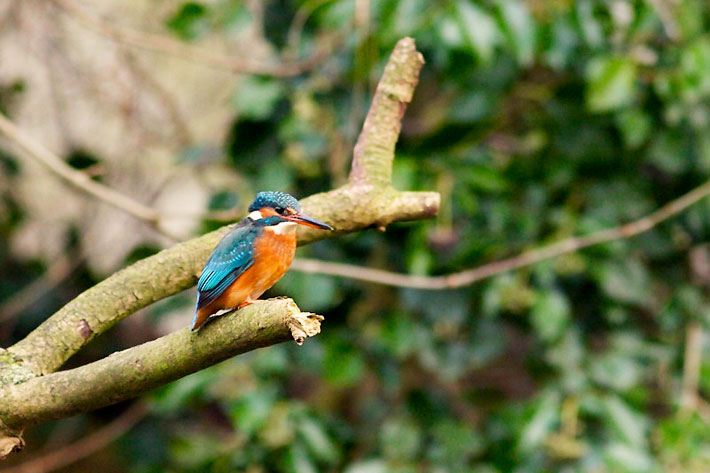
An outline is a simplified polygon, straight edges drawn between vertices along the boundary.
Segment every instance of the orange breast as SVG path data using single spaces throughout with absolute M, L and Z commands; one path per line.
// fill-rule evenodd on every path
M 292 262 L 296 247 L 296 236 L 294 231 L 286 234 L 276 234 L 268 229 L 255 241 L 254 252 L 254 263 L 214 302 L 213 312 L 222 309 L 228 309 L 236 307 L 247 299 L 256 299 L 272 286 L 286 273 Z

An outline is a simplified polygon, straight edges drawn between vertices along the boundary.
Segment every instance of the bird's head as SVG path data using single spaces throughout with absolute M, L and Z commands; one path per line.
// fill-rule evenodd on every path
M 320 229 L 333 230 L 332 226 L 303 214 L 300 204 L 297 199 L 287 193 L 275 191 L 258 192 L 255 199 L 249 207 L 249 218 L 263 225 L 268 226 L 278 225 L 282 223 L 292 223 Z

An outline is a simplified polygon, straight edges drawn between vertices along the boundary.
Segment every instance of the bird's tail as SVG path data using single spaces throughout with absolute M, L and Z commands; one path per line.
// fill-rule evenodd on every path
M 195 332 L 199 330 L 204 324 L 212 313 L 209 304 L 204 306 L 200 307 L 198 302 L 192 322 L 191 327 L 191 331 Z

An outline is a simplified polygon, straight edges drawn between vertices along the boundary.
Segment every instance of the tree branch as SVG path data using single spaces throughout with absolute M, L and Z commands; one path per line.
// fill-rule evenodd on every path
M 0 132 L 11 142 L 26 155 L 41 163 L 46 168 L 69 184 L 102 201 L 109 202 L 114 206 L 140 219 L 153 224 L 157 224 L 160 216 L 157 211 L 113 189 L 91 179 L 88 175 L 69 166 L 60 158 L 21 130 L 4 115 L 0 112 Z
M 192 286 L 209 253 L 230 227 L 225 228 L 177 245 L 120 271 L 77 297 L 9 350 L 22 359 L 25 366 L 37 374 L 45 374 L 56 370 L 70 357 L 95 337 L 138 309 Z M 329 222 L 337 231 L 330 233 L 306 230 L 299 233 L 299 243 L 305 243 L 318 239 L 371 227 L 384 227 L 394 221 L 430 218 L 438 212 L 439 194 L 430 192 L 398 192 L 380 179 L 391 174 L 392 157 L 380 154 L 367 154 L 363 146 L 355 153 L 353 166 L 360 169 L 346 186 L 301 200 L 304 209 L 317 218 Z M 406 38 L 397 43 L 383 77 L 389 85 L 382 90 L 399 90 L 395 95 L 404 101 L 397 102 L 392 94 L 374 99 L 359 141 L 363 143 L 388 143 L 393 147 L 400 128 L 392 124 L 400 120 L 416 84 L 416 74 L 423 63 L 412 39 Z M 128 198 L 85 177 L 66 179 L 87 192 L 98 189 L 93 195 L 139 217 L 135 204 L 119 205 Z M 29 139 L 23 139 L 11 123 L 5 119 L 6 128 L 34 155 L 54 164 L 51 169 L 62 176 L 77 177 L 56 163 L 59 158 Z M 408 75 L 397 85 L 395 71 L 405 71 Z M 362 178 L 379 185 L 363 185 Z M 382 160 L 378 161 L 373 157 L 382 155 Z M 372 124 L 382 124 L 383 130 Z M 369 175 L 380 176 L 370 179 Z M 405 66 L 409 62 L 415 66 Z
M 98 361 L 73 369 L 36 377 L 19 384 L 10 384 L 1 389 L 0 417 L 10 429 L 23 427 L 92 410 L 137 396 L 149 390 L 244 352 L 293 339 L 300 344 L 308 337 L 319 333 L 322 317 L 309 313 L 302 313 L 292 300 L 283 298 L 259 301 L 237 312 L 220 318 L 197 333 L 191 332 L 187 327 L 155 340 L 118 352 Z
M 128 398 L 239 353 L 286 340 L 291 336 L 300 342 L 319 331 L 319 316 L 300 312 L 291 300 L 267 300 L 250 306 L 231 316 L 222 317 L 195 335 L 184 329 L 143 345 L 126 350 L 80 368 L 54 373 L 70 357 L 96 336 L 139 309 L 191 286 L 212 249 L 230 227 L 223 227 L 215 232 L 181 243 L 123 269 L 80 295 L 49 318 L 24 339 L 8 349 L 0 351 L 0 445 L 6 452 L 21 446 L 20 431 L 24 426 L 92 409 Z M 411 37 L 398 41 L 385 73 L 388 85 L 373 103 L 359 141 L 364 144 L 354 158 L 354 166 L 359 167 L 346 186 L 302 199 L 303 208 L 310 214 L 333 225 L 336 235 L 372 227 L 383 227 L 395 221 L 427 218 L 436 215 L 439 205 L 439 194 L 430 192 L 398 192 L 389 183 L 394 147 L 400 127 L 394 123 L 400 120 L 413 91 L 422 61 Z M 299 243 L 305 243 L 328 236 L 324 232 L 304 231 L 299 234 Z M 94 192 L 95 196 L 115 205 L 118 200 L 105 192 Z M 86 182 L 68 178 L 67 182 L 85 187 Z M 396 73 L 405 73 L 398 83 Z
M 146 416 L 148 411 L 144 403 L 138 402 L 131 406 L 109 423 L 81 439 L 57 449 L 53 449 L 45 453 L 39 452 L 37 457 L 15 466 L 0 470 L 0 473 L 48 473 L 72 464 L 102 449 L 132 428 Z
M 698 391 L 702 361 L 703 345 L 703 329 L 701 324 L 696 321 L 691 321 L 686 325 L 685 347 L 683 361 L 683 373 L 681 387 L 681 392 L 679 404 L 681 409 L 687 411 L 693 411 L 698 409 L 698 401 L 700 397 Z
M 367 183 L 379 185 L 391 185 L 391 164 L 394 157 L 394 151 L 401 127 L 401 120 L 407 105 L 411 100 L 418 80 L 419 72 L 424 63 L 423 55 L 416 51 L 414 40 L 400 42 L 388 61 L 381 79 L 378 85 L 360 135 L 355 146 L 350 181 L 356 183 Z
M 292 268 L 302 272 L 322 274 L 341 277 L 390 286 L 430 290 L 452 289 L 467 286 L 484 279 L 506 272 L 535 264 L 542 261 L 593 246 L 617 240 L 630 238 L 650 230 L 659 224 L 677 215 L 710 195 L 710 181 L 665 205 L 654 212 L 638 220 L 617 227 L 601 230 L 585 236 L 573 237 L 533 249 L 513 257 L 496 261 L 463 271 L 439 276 L 412 275 L 348 264 L 301 258 L 295 259 Z

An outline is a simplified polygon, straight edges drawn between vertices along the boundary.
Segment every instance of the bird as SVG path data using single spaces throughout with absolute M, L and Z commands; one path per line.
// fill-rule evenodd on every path
M 303 214 L 301 206 L 296 198 L 285 192 L 273 191 L 258 192 L 248 209 L 249 214 L 234 227 L 216 246 L 202 271 L 197 284 L 197 300 L 195 313 L 191 326 L 193 332 L 198 331 L 212 315 L 219 315 L 240 309 L 252 303 L 277 282 L 286 273 L 292 262 L 297 244 L 296 229 L 299 225 L 325 230 L 334 230 L 330 225 Z

